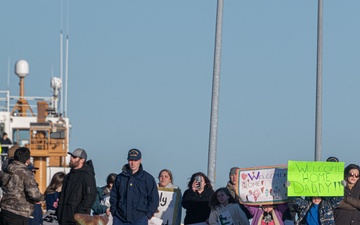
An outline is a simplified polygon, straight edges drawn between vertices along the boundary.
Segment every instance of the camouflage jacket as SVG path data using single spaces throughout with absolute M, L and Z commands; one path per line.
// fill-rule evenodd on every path
M 3 190 L 3 196 L 1 200 L 0 205 L 1 209 L 29 218 L 34 210 L 34 202 L 44 201 L 44 196 L 40 192 L 38 185 L 35 180 L 34 176 L 24 163 L 15 160 L 9 164 L 6 169 L 0 172 L 0 185 Z
M 338 206 L 339 206 L 344 197 L 342 196 L 340 197 L 323 197 L 322 200 L 319 205 L 319 212 L 318 212 L 321 225 L 335 225 L 333 210 Z M 289 200 L 290 204 L 292 204 L 295 209 L 298 213 L 298 218 L 296 222 L 295 223 L 296 225 L 307 224 L 306 221 L 306 216 L 308 212 L 313 204 L 311 198 L 312 197 L 307 197 L 304 199 L 300 197 L 290 197 Z

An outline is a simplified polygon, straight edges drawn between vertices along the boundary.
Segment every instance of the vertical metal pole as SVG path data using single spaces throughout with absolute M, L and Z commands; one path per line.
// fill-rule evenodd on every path
M 8 79 L 7 86 L 7 90 L 10 90 L 10 56 L 8 56 Z
M 323 17 L 323 0 L 318 0 L 318 19 L 317 42 L 317 65 L 316 98 L 316 114 L 315 137 L 315 161 L 319 161 L 321 160 L 322 134 L 322 39 L 323 33 L 322 35 Z
M 60 40 L 60 77 L 62 83 L 64 81 L 63 74 L 63 34 L 61 29 Z M 63 92 L 64 94 L 63 88 L 61 88 L 60 93 L 60 103 L 59 112 L 62 113 L 63 111 L 63 102 L 64 98 L 63 97 Z
M 62 96 L 64 99 L 64 107 L 63 116 L 66 117 L 67 115 L 67 106 L 68 88 L 68 66 L 69 48 L 69 38 L 67 34 L 66 43 L 66 48 L 65 65 L 65 77 L 64 88 L 65 92 L 64 96 Z
M 222 34 L 222 19 L 224 0 L 218 0 L 217 3 L 216 31 L 215 42 L 214 58 L 213 73 L 212 98 L 211 107 L 211 113 L 209 145 L 208 168 L 207 174 L 213 186 L 215 186 L 216 170 L 216 156 L 217 140 L 218 120 L 219 98 L 220 74 L 221 56 Z

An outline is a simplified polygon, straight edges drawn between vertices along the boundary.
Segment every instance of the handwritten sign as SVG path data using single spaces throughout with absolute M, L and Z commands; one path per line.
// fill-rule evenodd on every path
M 178 217 L 177 219 L 178 214 L 179 206 L 181 210 L 181 203 L 180 201 L 181 197 L 181 193 L 180 189 L 164 188 L 159 187 L 158 189 L 159 195 L 159 203 L 158 212 L 154 214 L 155 217 L 160 219 L 163 221 L 161 225 L 176 225 L 176 221 L 178 221 Z
M 288 196 L 344 196 L 344 189 L 340 182 L 344 179 L 344 162 L 320 162 L 316 161 L 308 162 L 292 161 L 288 161 L 288 181 L 290 182 L 290 186 L 288 188 Z
M 285 183 L 287 178 L 287 170 L 286 166 L 281 166 L 259 167 L 239 169 L 238 176 L 238 184 L 240 201 L 244 204 L 254 205 L 265 204 L 274 204 L 287 202 L 287 199 Z

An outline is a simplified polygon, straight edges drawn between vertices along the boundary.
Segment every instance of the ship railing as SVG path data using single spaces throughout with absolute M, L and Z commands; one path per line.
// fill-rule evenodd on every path
M 9 112 L 10 110 L 10 94 L 9 90 L 3 91 L 0 90 L 0 112 Z
M 46 101 L 51 102 L 53 98 L 54 97 L 47 97 L 31 96 L 24 96 L 23 99 L 30 101 Z M 10 96 L 10 100 L 19 100 L 20 98 L 20 96 Z
M 9 91 L 0 91 L 0 112 L 10 112 L 17 103 L 19 106 L 25 106 L 24 104 L 19 105 L 18 101 L 19 100 L 21 99 L 20 96 L 10 96 Z M 46 101 L 49 105 L 51 109 L 54 97 L 29 96 L 25 96 L 21 98 L 27 101 L 27 105 L 32 109 L 35 114 L 37 114 L 37 102 L 40 101 Z M 23 115 L 18 115 L 21 116 L 25 116 Z

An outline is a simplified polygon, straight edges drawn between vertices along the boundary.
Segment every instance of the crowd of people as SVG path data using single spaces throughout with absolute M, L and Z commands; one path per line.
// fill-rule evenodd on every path
M 154 215 L 159 212 L 159 190 L 166 189 L 177 190 L 180 195 L 179 207 L 172 212 L 175 218 L 172 225 L 181 225 L 181 208 L 185 209 L 184 225 L 213 225 L 284 225 L 286 220 L 289 224 L 320 225 L 360 225 L 360 185 L 359 180 L 360 166 L 353 164 L 348 165 L 344 171 L 344 196 L 325 197 L 317 196 L 289 197 L 288 202 L 276 204 L 272 202 L 260 205 L 248 204 L 243 204 L 236 190 L 239 167 L 230 168 L 229 180 L 226 186 L 215 190 L 207 176 L 202 171 L 192 174 L 184 194 L 173 182 L 173 173 L 165 168 L 158 173 L 158 184 L 154 177 L 143 169 L 141 152 L 137 149 L 130 149 L 127 156 L 128 163 L 123 166 L 121 173 L 112 173 L 108 175 L 105 187 L 96 187 L 94 168 L 91 160 L 88 160 L 87 152 L 83 149 L 79 148 L 70 153 L 70 172 L 66 174 L 62 171 L 54 174 L 49 185 L 43 195 L 39 189 L 33 174 L 37 169 L 30 162 L 30 150 L 25 147 L 18 147 L 0 172 L 0 185 L 3 191 L 3 195 L 1 199 L 0 225 L 38 225 L 57 224 L 64 225 L 87 224 L 97 224 L 88 219 L 97 217 L 103 224 L 126 225 L 147 225 Z M 327 161 L 338 162 L 338 158 L 330 157 Z M 41 205 L 46 207 L 46 212 L 43 216 Z

